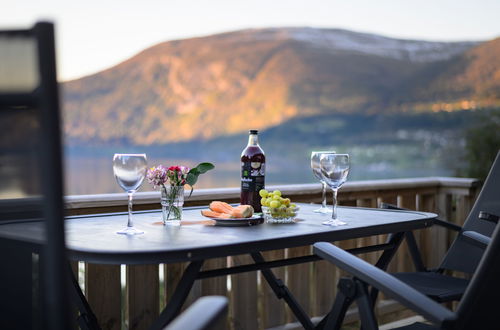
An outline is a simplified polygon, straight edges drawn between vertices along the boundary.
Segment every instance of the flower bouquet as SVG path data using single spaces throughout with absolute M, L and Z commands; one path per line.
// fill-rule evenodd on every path
M 160 186 L 161 190 L 162 220 L 165 225 L 179 225 L 182 217 L 182 209 L 184 202 L 184 187 L 187 183 L 191 188 L 189 196 L 192 194 L 194 185 L 197 181 L 199 176 L 214 168 L 214 165 L 210 163 L 201 163 L 191 169 L 185 166 L 173 166 L 167 167 L 160 165 L 150 168 L 147 173 L 148 182 L 153 185 L 154 190 Z

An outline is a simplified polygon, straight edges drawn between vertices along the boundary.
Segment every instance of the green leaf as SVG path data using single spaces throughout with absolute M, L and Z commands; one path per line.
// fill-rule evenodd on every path
M 196 167 L 189 170 L 191 171 L 187 172 L 190 173 L 197 174 L 197 175 L 201 174 L 197 168 Z
M 193 173 L 190 171 L 187 176 L 186 179 L 186 183 L 192 186 L 197 182 L 198 176 L 200 174 L 196 173 L 198 174 Z
M 186 183 L 190 185 L 191 187 L 197 182 L 199 174 L 200 175 L 216 167 L 213 164 L 209 163 L 200 163 L 195 167 L 190 170 L 186 178 Z
M 196 166 L 196 168 L 200 173 L 201 174 L 205 173 L 210 170 L 214 169 L 216 167 L 212 164 L 207 162 L 203 163 L 201 163 Z

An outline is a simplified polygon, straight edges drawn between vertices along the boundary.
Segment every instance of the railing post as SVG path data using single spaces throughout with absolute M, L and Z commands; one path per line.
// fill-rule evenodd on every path
M 185 269 L 188 267 L 189 263 L 173 263 L 164 265 L 165 280 L 164 285 L 164 294 L 165 300 L 162 305 L 167 303 L 170 301 L 179 282 L 184 273 Z M 193 302 L 202 295 L 202 291 L 201 284 L 199 280 L 194 282 L 194 283 L 182 308 L 182 310 L 186 309 Z
M 250 329 L 258 329 L 258 301 L 257 278 L 256 272 L 249 272 L 235 275 L 231 275 L 231 299 L 230 312 L 233 319 L 233 330 Z M 230 257 L 230 265 L 233 266 L 242 265 L 253 262 L 253 261 L 249 255 L 240 255 L 236 256 Z
M 434 227 L 430 228 L 422 229 L 420 236 L 420 248 L 422 252 L 422 257 L 424 260 L 424 264 L 429 268 L 436 267 L 438 264 L 440 259 L 435 255 L 434 246 Z M 436 212 L 437 206 L 437 194 L 431 194 L 419 195 L 418 204 L 417 206 L 419 211 L 430 212 Z
M 147 329 L 150 324 L 152 324 L 159 314 L 159 269 L 158 265 L 131 265 L 126 267 L 126 292 L 128 311 L 128 329 L 132 330 Z
M 310 313 L 311 309 L 311 301 L 310 297 L 311 289 L 311 273 L 312 263 L 305 263 L 286 267 L 286 285 L 294 295 L 306 313 Z M 290 258 L 312 254 L 312 246 L 301 246 L 303 247 L 290 248 L 286 250 L 286 257 Z M 291 322 L 297 320 L 291 312 L 286 319 Z
M 263 323 L 262 325 L 265 329 L 285 324 L 285 305 L 283 299 L 278 299 L 273 291 L 266 281 L 262 274 L 260 274 L 262 305 L 262 319 Z M 270 261 L 283 259 L 285 255 L 285 250 L 275 250 L 264 252 L 262 254 L 266 261 Z M 272 269 L 272 271 L 278 279 L 285 280 L 285 269 L 281 267 Z
M 110 265 L 86 264 L 85 275 L 85 294 L 90 305 L 99 322 L 101 329 L 110 329 L 117 330 L 121 329 L 121 311 L 122 301 L 121 297 L 120 266 Z
M 405 243 L 400 246 L 397 253 L 395 257 L 396 267 L 398 272 L 406 272 L 414 270 L 413 264 L 410 256 L 407 244 Z M 405 192 L 399 195 L 397 199 L 397 206 L 403 208 L 412 210 L 416 210 L 417 202 L 417 196 L 414 190 L 413 192 Z

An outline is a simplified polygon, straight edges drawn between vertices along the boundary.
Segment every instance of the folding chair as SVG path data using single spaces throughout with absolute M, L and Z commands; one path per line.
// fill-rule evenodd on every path
M 339 290 L 333 308 L 329 315 L 324 329 L 339 329 L 346 300 L 356 301 L 359 311 L 363 330 L 379 329 L 369 295 L 367 286 L 372 286 L 389 297 L 396 300 L 408 308 L 420 314 L 432 324 L 415 323 L 398 329 L 412 330 L 431 329 L 479 329 L 486 330 L 499 328 L 497 315 L 498 311 L 498 306 L 497 302 L 500 295 L 500 265 L 498 261 L 500 257 L 500 227 L 497 226 L 474 274 L 455 312 L 451 311 L 388 273 L 329 243 L 323 242 L 314 244 L 314 253 L 351 274 L 353 278 L 344 278 L 339 281 Z
M 500 213 L 500 151 L 490 170 L 489 174 L 473 207 L 462 227 L 442 220 L 436 219 L 434 224 L 459 232 L 457 236 L 438 268 L 430 270 L 425 268 L 422 262 L 411 233 L 407 233 L 409 249 L 416 268 L 415 272 L 394 273 L 393 276 L 404 282 L 420 292 L 439 302 L 447 302 L 461 299 L 470 280 L 450 276 L 445 274 L 446 270 L 463 272 L 469 274 L 473 274 L 489 241 L 489 237 L 497 224 Z M 385 204 L 381 207 L 396 209 L 391 205 Z
M 26 329 L 30 328 L 65 329 L 71 328 L 69 299 L 68 298 L 69 278 L 64 239 L 63 177 L 59 113 L 59 104 L 55 54 L 54 31 L 52 23 L 37 23 L 32 29 L 0 31 L 0 183 L 0 225 L 13 221 L 26 222 L 43 219 L 45 232 L 41 234 L 40 244 L 31 244 L 0 235 L 0 261 L 2 265 L 0 272 L 0 309 L 2 313 L 0 329 Z M 37 252 L 39 259 L 33 257 L 32 250 Z

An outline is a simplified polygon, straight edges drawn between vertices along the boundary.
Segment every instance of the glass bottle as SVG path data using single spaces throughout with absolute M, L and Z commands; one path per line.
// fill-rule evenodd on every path
M 241 194 L 240 203 L 243 205 L 250 205 L 254 208 L 255 212 L 262 212 L 262 208 L 261 208 L 259 191 L 265 187 L 265 157 L 264 152 L 260 146 L 258 140 L 258 130 L 250 130 L 249 135 L 248 144 L 241 154 Z

